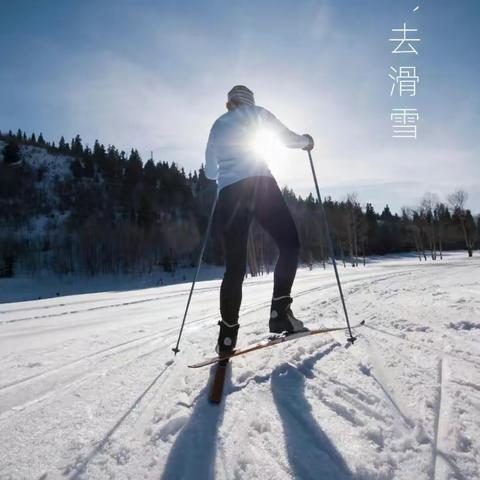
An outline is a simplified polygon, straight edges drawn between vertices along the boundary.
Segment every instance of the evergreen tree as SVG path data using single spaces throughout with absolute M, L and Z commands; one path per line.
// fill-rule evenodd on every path
M 369 253 L 375 248 L 376 244 L 375 240 L 377 233 L 377 215 L 372 204 L 367 202 L 366 207 L 365 215 L 366 227 L 367 246 Z
M 65 153 L 66 151 L 66 144 L 65 140 L 63 136 L 61 136 L 59 143 L 59 147 L 58 147 L 60 152 Z
M 71 162 L 70 167 L 74 178 L 78 179 L 82 177 L 83 172 L 83 168 L 81 163 L 79 159 L 77 158 L 76 158 Z
M 83 148 L 80 136 L 79 137 L 78 133 L 74 139 L 72 139 L 71 146 L 71 150 L 72 154 L 77 156 L 81 156 L 83 152 Z
M 100 144 L 98 140 L 95 140 L 93 151 L 93 161 L 101 173 L 102 174 L 104 174 L 106 165 L 107 156 L 105 148 L 103 144 Z
M 132 149 L 126 166 L 125 175 L 125 183 L 129 189 L 138 183 L 139 183 L 142 177 L 143 170 L 143 166 L 141 158 L 137 150 Z
M 116 178 L 120 178 L 122 174 L 122 169 L 120 156 L 117 149 L 113 146 L 109 146 L 107 152 L 104 170 L 104 174 L 106 178 L 111 180 Z
M 390 210 L 389 205 L 387 204 L 382 212 L 381 217 L 380 215 L 381 220 L 387 221 L 391 221 L 393 217 Z
M 20 153 L 20 149 L 17 141 L 12 139 L 5 146 L 3 150 L 3 160 L 5 164 L 10 164 L 14 163 L 19 162 L 21 158 Z
M 154 163 L 152 159 L 150 159 L 145 163 L 144 168 L 144 178 L 145 184 L 152 188 L 155 188 L 157 184 L 157 170 Z
M 81 148 L 83 150 L 82 154 L 83 166 L 84 166 L 83 173 L 85 177 L 89 178 L 93 178 L 95 173 L 95 168 L 93 160 L 93 156 L 92 152 L 88 146 L 84 149 L 81 145 L 80 137 L 77 135 L 78 139 L 78 143 L 75 143 L 77 151 Z
M 471 246 L 473 250 L 473 248 L 476 229 L 475 221 L 469 209 L 467 209 L 465 215 L 465 227 L 467 231 L 467 234 L 470 239 Z
M 479 242 L 480 242 L 480 214 L 477 218 L 476 235 L 476 241 Z
M 377 217 L 376 213 L 372 204 L 371 203 L 367 203 L 366 206 L 365 215 L 369 221 L 373 223 L 373 222 L 376 223 Z

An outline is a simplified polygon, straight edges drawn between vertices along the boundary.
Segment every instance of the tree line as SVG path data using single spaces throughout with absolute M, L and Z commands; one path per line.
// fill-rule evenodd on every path
M 216 183 L 207 179 L 202 165 L 197 171 L 187 173 L 178 165 L 165 161 L 143 160 L 137 150 L 120 151 L 113 145 L 104 146 L 97 139 L 92 147 L 84 145 L 79 134 L 68 143 L 62 136 L 58 144 L 45 141 L 42 134 L 29 136 L 20 130 L 0 134 L 0 140 L 4 141 L 3 160 L 0 164 L 0 275 L 11 276 L 17 270 L 32 272 L 47 270 L 60 274 L 85 273 L 92 275 L 108 273 L 149 272 L 158 268 L 171 272 L 178 266 L 194 266 L 216 191 Z M 400 215 L 392 213 L 387 204 L 382 212 L 377 212 L 369 202 L 363 207 L 354 193 L 341 202 L 327 197 L 323 203 L 330 223 L 336 256 L 346 265 L 358 266 L 368 255 L 415 251 L 421 259 L 441 259 L 445 250 L 465 248 L 470 256 L 478 242 L 480 225 L 465 206 L 467 193 L 458 189 L 443 203 L 434 194 L 426 194 L 416 208 L 403 209 Z M 300 256 L 303 263 L 326 262 L 328 254 L 320 214 L 320 206 L 311 194 L 304 199 L 285 187 L 283 193 L 298 227 L 302 245 Z M 250 272 L 255 275 L 271 268 L 278 254 L 271 238 L 257 225 L 252 224 L 248 246 L 248 263 Z M 215 216 L 205 258 L 206 263 L 223 264 L 221 232 L 222 227 Z M 32 153 L 47 152 L 48 163 L 33 164 L 27 160 Z M 56 175 L 56 164 L 67 162 L 70 175 Z

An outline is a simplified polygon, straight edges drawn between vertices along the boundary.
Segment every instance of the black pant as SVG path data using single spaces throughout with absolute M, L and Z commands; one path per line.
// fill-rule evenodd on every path
M 226 259 L 226 269 L 221 286 L 220 297 L 221 318 L 230 324 L 238 321 L 239 312 L 242 296 L 242 284 L 246 273 L 247 253 L 247 243 L 250 224 L 253 218 L 271 235 L 279 250 L 279 257 L 276 264 L 274 274 L 274 297 L 290 295 L 297 268 L 300 245 L 297 230 L 295 224 L 281 192 L 274 178 L 261 176 L 247 178 L 225 187 L 220 191 L 218 203 L 218 211 L 222 228 Z

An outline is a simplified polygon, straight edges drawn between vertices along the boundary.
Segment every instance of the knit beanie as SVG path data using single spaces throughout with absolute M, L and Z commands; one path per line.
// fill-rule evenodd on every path
M 255 101 L 253 92 L 245 86 L 241 85 L 235 85 L 228 93 L 228 101 L 234 100 L 240 103 L 250 105 L 255 105 Z

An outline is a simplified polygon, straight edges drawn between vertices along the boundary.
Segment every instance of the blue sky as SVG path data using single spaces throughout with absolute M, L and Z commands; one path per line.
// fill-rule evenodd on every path
M 0 32 L 0 130 L 42 131 L 46 139 L 58 141 L 60 135 L 70 138 L 78 132 L 86 143 L 92 144 L 96 138 L 126 150 L 136 146 L 146 159 L 152 149 L 156 160 L 174 161 L 192 171 L 203 162 L 205 144 L 211 124 L 224 110 L 226 92 L 235 84 L 246 84 L 255 92 L 257 103 L 271 110 L 294 131 L 312 133 L 318 145 L 313 152 L 323 193 L 342 200 L 348 192 L 357 192 L 362 203 L 371 201 L 378 210 L 388 202 L 393 210 L 415 205 L 426 191 L 437 193 L 442 200 L 454 188 L 463 187 L 469 192 L 469 208 L 480 213 L 480 70 L 478 58 L 480 4 L 475 0 L 365 0 L 145 1 L 0 1 L 2 28 Z M 305 152 L 289 151 L 287 157 L 270 163 L 279 182 L 304 195 L 313 190 Z M 416 98 L 390 98 L 389 66 L 416 65 L 420 79 Z M 418 108 L 421 115 L 417 140 L 391 138 L 390 109 L 399 107 Z M 420 30 L 419 56 L 393 55 L 388 38 L 404 21 Z

